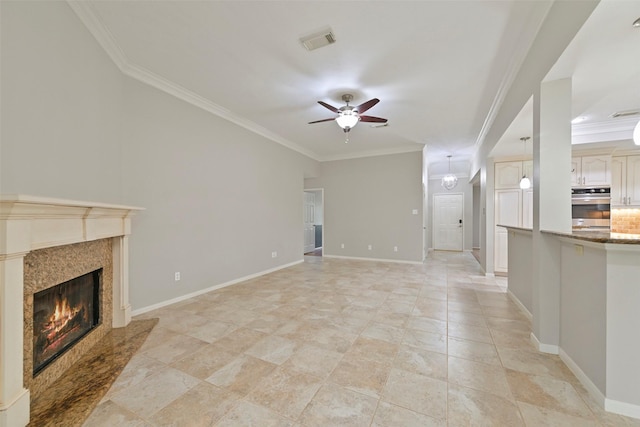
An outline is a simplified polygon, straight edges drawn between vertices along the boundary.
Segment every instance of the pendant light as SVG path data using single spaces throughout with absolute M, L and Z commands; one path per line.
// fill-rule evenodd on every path
M 523 170 L 523 175 L 521 181 L 520 179 L 519 187 L 524 190 L 529 189 L 531 186 L 531 180 L 526 175 Z M 524 152 L 526 156 L 526 141 L 530 139 L 530 137 L 523 137 L 519 139 L 524 142 Z
M 640 145 L 640 120 L 636 125 L 634 129 L 633 136 L 633 140 L 635 145 Z M 639 20 L 640 22 L 640 17 Z
M 449 163 L 448 173 L 442 178 L 441 183 L 442 187 L 446 189 L 447 190 L 451 190 L 456 187 L 458 180 L 458 179 L 455 174 L 451 174 L 451 159 L 452 155 L 448 155 Z

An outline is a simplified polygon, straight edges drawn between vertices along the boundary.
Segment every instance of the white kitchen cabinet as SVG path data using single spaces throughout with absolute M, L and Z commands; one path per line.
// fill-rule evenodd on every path
M 573 157 L 571 161 L 571 186 L 591 186 L 610 185 L 612 177 L 612 157 L 606 156 L 593 156 Z
M 615 207 L 640 206 L 640 155 L 635 155 L 631 156 L 626 156 L 614 157 L 612 161 L 611 205 Z
M 519 183 L 522 177 L 523 172 L 523 162 L 519 161 L 513 162 L 503 162 L 495 163 L 495 171 L 494 188 L 497 189 L 519 188 Z

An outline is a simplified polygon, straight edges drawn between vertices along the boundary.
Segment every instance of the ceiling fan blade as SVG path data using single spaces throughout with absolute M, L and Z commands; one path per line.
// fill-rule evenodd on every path
M 382 118 L 371 116 L 366 116 L 360 115 L 360 121 L 365 122 L 384 123 L 386 123 L 388 120 L 384 118 Z
M 376 98 L 374 98 L 370 100 L 362 104 L 361 104 L 355 108 L 357 110 L 358 114 L 362 114 L 363 113 L 377 104 L 380 100 Z
M 336 119 L 334 118 L 327 118 L 329 119 L 324 119 L 310 122 L 307 124 L 311 124 L 323 122 L 332 121 Z
M 318 103 L 331 111 L 335 113 L 339 113 L 341 111 L 335 107 L 332 106 L 322 101 L 318 101 Z

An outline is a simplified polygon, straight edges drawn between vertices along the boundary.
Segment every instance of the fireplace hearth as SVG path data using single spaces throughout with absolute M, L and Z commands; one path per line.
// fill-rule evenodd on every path
M 34 294 L 33 319 L 33 375 L 36 375 L 49 364 L 79 341 L 100 323 L 100 309 L 99 292 L 102 274 L 102 268 L 70 280 Z

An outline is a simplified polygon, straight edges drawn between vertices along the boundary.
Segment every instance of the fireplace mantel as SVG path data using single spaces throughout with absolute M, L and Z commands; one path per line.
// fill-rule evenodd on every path
M 34 250 L 108 238 L 113 238 L 113 327 L 124 327 L 132 320 L 128 291 L 128 237 L 131 232 L 131 217 L 143 208 L 128 206 L 21 195 L 0 195 L 0 427 L 23 426 L 29 422 L 29 390 L 25 389 L 23 381 L 23 308 L 24 276 L 23 263 L 25 255 Z

